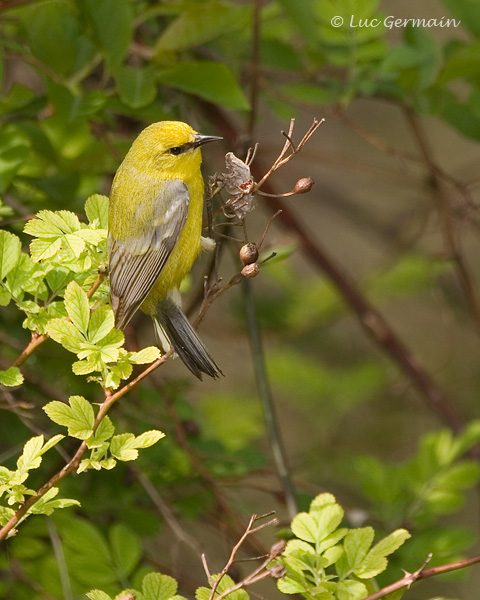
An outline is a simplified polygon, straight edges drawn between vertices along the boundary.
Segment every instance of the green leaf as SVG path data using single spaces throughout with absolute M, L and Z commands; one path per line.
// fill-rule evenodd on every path
M 2 230 L 0 232 L 0 279 L 4 279 L 10 271 L 12 271 L 19 261 L 21 256 L 21 242 L 18 237 L 6 231 Z
M 48 440 L 43 446 L 41 450 L 42 455 L 54 446 L 65 437 L 59 433 Z
M 81 9 L 90 21 L 96 39 L 108 60 L 110 65 L 114 67 L 121 64 L 128 53 L 133 37 L 133 23 L 132 4 L 127 0 L 77 0 Z
M 192 94 L 230 109 L 248 110 L 249 104 L 244 94 L 238 85 L 231 72 L 226 65 L 208 61 L 191 62 L 179 63 L 170 68 L 162 70 L 157 73 L 157 80 L 161 83 L 187 93 Z
M 141 557 L 142 552 L 140 543 L 138 537 L 127 527 L 121 523 L 115 525 L 111 528 L 109 533 L 110 545 L 112 549 L 112 554 L 115 564 L 118 569 L 120 578 L 127 578 L 132 572 L 137 565 Z
M 308 542 L 315 543 L 317 540 L 318 534 L 317 523 L 310 514 L 303 512 L 297 514 L 294 518 L 291 523 L 291 528 L 294 534 L 299 538 Z
M 349 567 L 352 570 L 362 562 L 366 556 L 370 548 L 374 538 L 375 533 L 373 527 L 363 527 L 365 528 L 351 529 L 346 535 L 343 542 L 345 551 L 345 555 L 347 559 Z
M 12 387 L 18 386 L 22 384 L 24 380 L 23 376 L 20 371 L 18 367 L 11 367 L 4 371 L 0 371 L 0 384 L 5 386 Z
M 28 221 L 24 228 L 24 232 L 36 237 L 47 238 L 54 238 L 69 233 L 73 233 L 80 229 L 80 222 L 77 216 L 71 211 L 62 210 L 54 212 L 49 210 L 43 210 L 36 214 L 35 218 Z
M 135 438 L 133 447 L 138 449 L 139 448 L 146 448 L 152 446 L 162 438 L 165 437 L 165 434 L 157 430 L 152 430 L 143 433 Z
M 337 584 L 336 591 L 336 595 L 338 600 L 360 600 L 368 595 L 368 591 L 366 586 L 362 582 L 351 580 L 345 580 Z
M 131 363 L 136 364 L 146 364 L 151 363 L 158 359 L 161 355 L 160 351 L 157 347 L 153 346 L 145 348 L 138 352 L 133 352 L 129 354 L 128 359 Z
M 43 409 L 52 421 L 60 425 L 67 426 L 69 435 L 79 439 L 86 440 L 92 435 L 95 418 L 93 408 L 89 402 L 84 398 L 80 396 L 71 396 L 69 399 L 69 406 L 59 401 L 53 401 L 47 404 Z
M 30 244 L 30 251 L 31 257 L 34 262 L 38 262 L 44 260 L 53 256 L 57 254 L 61 247 L 61 238 L 58 238 L 54 240 L 48 239 L 37 239 L 33 240 Z
M 369 552 L 360 567 L 354 570 L 354 574 L 361 579 L 369 579 L 377 575 L 386 569 L 387 565 L 387 561 L 385 557 L 391 554 L 402 545 L 405 541 L 411 537 L 410 533 L 404 529 L 398 529 L 376 544 Z
M 42 461 L 41 452 L 44 440 L 43 434 L 30 439 L 24 446 L 22 454 L 17 461 L 17 469 L 20 471 L 25 472 L 39 467 Z
M 90 600 L 112 600 L 111 596 L 100 590 L 96 589 L 86 593 L 86 595 L 89 599 Z
M 156 94 L 156 88 L 154 76 L 154 70 L 150 66 L 141 68 L 127 65 L 116 68 L 115 73 L 115 79 L 120 98 L 129 108 L 137 109 L 147 105 L 154 101 Z
M 178 584 L 172 577 L 158 573 L 149 573 L 143 578 L 142 585 L 142 591 L 145 597 L 145 600 L 168 600 L 176 595 Z
M 135 437 L 133 433 L 125 433 L 114 436 L 111 441 L 110 447 L 110 451 L 113 457 L 121 461 L 130 461 L 138 458 L 138 450 L 134 449 Z
M 49 321 L 46 327 L 46 331 L 53 340 L 59 343 L 69 351 L 75 353 L 80 352 L 84 340 L 79 331 L 72 323 L 63 318 L 54 318 Z
M 204 2 L 200 5 L 193 4 L 180 12 L 179 16 L 165 29 L 155 45 L 156 53 L 186 50 L 190 48 L 207 42 L 231 31 L 248 27 L 251 17 L 251 10 L 249 6 L 239 6 L 229 3 L 214 1 L 216 2 Z
M 83 334 L 87 335 L 87 333 L 90 317 L 90 311 L 89 302 L 86 294 L 79 285 L 75 281 L 71 281 L 66 288 L 64 297 L 65 299 L 65 307 L 73 325 Z
M 101 340 L 113 329 L 115 324 L 113 311 L 110 307 L 103 305 L 98 308 L 92 313 L 88 327 L 88 339 L 92 344 L 96 344 Z
M 94 438 L 95 442 L 103 442 L 109 440 L 113 435 L 115 431 L 115 428 L 111 420 L 108 416 L 105 416 L 100 423 L 94 434 Z
M 34 3 L 22 10 L 21 15 L 31 53 L 38 60 L 49 67 L 60 77 L 65 77 L 77 71 L 92 58 L 94 50 L 93 45 L 84 32 L 78 19 L 73 4 L 64 0 L 50 0 L 38 4 Z
M 104 229 L 108 229 L 108 214 L 109 200 L 106 196 L 95 194 L 87 199 L 85 206 L 85 213 L 91 225 L 95 224 L 99 228 Z

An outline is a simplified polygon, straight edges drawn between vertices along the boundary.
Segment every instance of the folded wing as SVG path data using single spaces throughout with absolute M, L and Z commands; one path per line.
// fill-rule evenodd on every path
M 116 327 L 122 329 L 129 321 L 145 299 L 158 278 L 175 245 L 177 239 L 185 224 L 188 215 L 189 197 L 188 188 L 181 180 L 165 181 L 156 198 L 150 203 L 142 205 L 141 219 L 145 224 L 141 232 L 134 236 L 116 241 L 110 234 L 108 242 L 109 248 L 109 269 L 111 302 L 115 315 Z

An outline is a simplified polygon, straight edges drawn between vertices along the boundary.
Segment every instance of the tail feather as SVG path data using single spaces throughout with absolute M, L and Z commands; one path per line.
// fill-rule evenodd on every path
M 176 303 L 167 300 L 159 306 L 159 310 L 153 318 L 158 343 L 165 352 L 170 344 L 191 372 L 201 380 L 203 373 L 213 378 L 217 378 L 223 374 L 214 361 L 206 348 L 180 307 Z

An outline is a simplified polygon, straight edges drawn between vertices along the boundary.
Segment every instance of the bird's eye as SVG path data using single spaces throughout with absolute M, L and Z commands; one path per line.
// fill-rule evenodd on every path
M 170 154 L 177 155 L 181 154 L 184 150 L 185 149 L 181 146 L 174 146 L 176 147 L 171 147 L 168 151 Z

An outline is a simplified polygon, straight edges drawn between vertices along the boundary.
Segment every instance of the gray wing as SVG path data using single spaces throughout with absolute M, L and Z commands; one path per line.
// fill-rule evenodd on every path
M 139 219 L 150 224 L 140 235 L 117 241 L 110 234 L 108 239 L 109 261 L 110 295 L 117 328 L 123 329 L 143 302 L 155 283 L 172 251 L 178 237 L 185 224 L 188 215 L 189 195 L 187 186 L 179 180 L 165 182 L 157 198 L 152 202 L 139 207 Z

